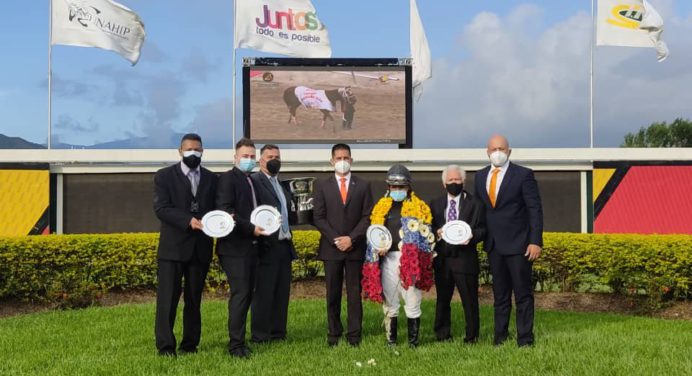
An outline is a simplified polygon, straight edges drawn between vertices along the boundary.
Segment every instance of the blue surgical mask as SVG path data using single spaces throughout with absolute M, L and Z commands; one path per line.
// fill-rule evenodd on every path
M 238 167 L 242 172 L 248 173 L 252 171 L 256 166 L 256 161 L 255 159 L 247 158 L 241 158 L 239 162 Z
M 395 201 L 400 202 L 404 200 L 407 196 L 407 191 L 403 190 L 393 190 L 395 191 L 390 191 L 390 197 Z

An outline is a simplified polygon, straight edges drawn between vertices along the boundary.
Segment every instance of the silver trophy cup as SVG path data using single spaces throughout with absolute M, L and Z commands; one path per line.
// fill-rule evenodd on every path
M 316 178 L 312 177 L 300 177 L 286 180 L 282 182 L 287 185 L 293 196 L 289 217 L 293 217 L 292 224 L 301 225 L 313 224 L 313 206 L 312 199 L 313 185 Z

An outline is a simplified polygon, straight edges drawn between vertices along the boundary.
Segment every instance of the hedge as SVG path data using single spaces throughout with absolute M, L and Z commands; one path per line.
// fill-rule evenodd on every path
M 105 291 L 117 289 L 154 288 L 156 281 L 156 250 L 158 234 L 63 235 L 12 237 L 0 237 L 0 299 L 15 298 L 26 300 L 58 301 L 68 306 L 92 304 Z M 662 235 L 546 233 L 543 256 L 534 264 L 534 277 L 537 290 L 568 291 L 606 291 L 637 296 L 646 294 L 651 301 L 656 302 L 666 299 L 692 297 L 692 235 Z M 321 274 L 321 263 L 315 260 L 319 234 L 315 231 L 294 231 L 294 241 L 299 257 L 293 264 L 294 279 L 313 278 Z M 207 282 L 211 290 L 225 284 L 225 276 L 214 257 Z M 490 279 L 485 253 L 481 251 L 481 281 L 488 283 Z

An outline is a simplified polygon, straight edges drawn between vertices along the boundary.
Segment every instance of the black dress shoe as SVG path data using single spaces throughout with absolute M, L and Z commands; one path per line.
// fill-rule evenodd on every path
M 463 342 L 466 344 L 477 344 L 478 342 L 478 338 L 476 337 L 474 338 L 464 338 Z
M 196 347 L 194 348 L 180 348 L 178 351 L 179 354 L 183 355 L 190 354 L 194 354 L 198 352 L 198 351 Z
M 493 341 L 494 346 L 499 346 L 503 344 L 507 339 L 507 337 L 505 336 L 503 337 L 495 337 Z
M 354 340 L 353 341 L 349 340 L 348 342 L 351 347 L 357 347 L 355 348 L 359 347 L 360 343 L 359 339 L 358 341 Z
M 329 338 L 327 342 L 328 346 L 331 347 L 336 347 L 338 344 L 338 338 Z
M 438 337 L 435 339 L 439 342 L 451 342 L 453 341 L 453 337 L 450 335 L 451 336 L 442 337 Z
M 159 356 L 170 357 L 176 357 L 177 355 L 175 351 L 173 350 L 159 350 L 158 353 Z
M 249 349 L 250 348 L 244 347 L 236 349 L 233 350 L 229 350 L 229 354 L 233 357 L 240 358 L 247 358 L 249 357 L 251 353 Z
M 524 343 L 520 343 L 519 342 L 518 347 L 523 348 L 529 348 L 534 346 L 534 343 L 532 342 L 526 342 Z

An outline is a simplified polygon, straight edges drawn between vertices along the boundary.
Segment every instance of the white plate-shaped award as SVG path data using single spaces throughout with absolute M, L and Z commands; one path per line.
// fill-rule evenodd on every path
M 274 207 L 269 205 L 260 205 L 255 208 L 252 212 L 250 218 L 250 222 L 256 226 L 263 228 L 266 235 L 270 235 L 274 233 L 280 229 L 282 220 L 280 212 Z
M 224 211 L 220 210 L 214 210 L 205 214 L 201 220 L 203 227 L 203 232 L 207 235 L 214 238 L 219 238 L 224 237 L 231 233 L 235 225 L 235 222 L 231 215 Z
M 472 231 L 470 227 L 466 222 L 459 220 L 454 220 L 446 223 L 442 228 L 442 239 L 449 244 L 455 245 L 459 245 L 464 243 L 468 240 L 472 238 Z
M 369 244 L 373 249 L 379 250 L 383 249 L 388 250 L 391 248 L 392 242 L 392 236 L 389 230 L 385 226 L 381 225 L 370 225 L 366 231 L 366 237 Z

